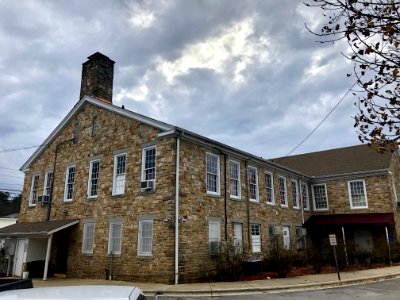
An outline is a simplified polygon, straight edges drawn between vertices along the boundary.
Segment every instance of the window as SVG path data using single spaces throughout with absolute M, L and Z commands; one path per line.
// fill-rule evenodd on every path
M 96 136 L 97 132 L 97 116 L 94 116 L 92 120 L 92 130 L 91 134 L 93 137 Z
M 218 220 L 209 220 L 209 254 L 211 255 L 215 255 L 219 253 L 219 243 L 221 239 L 220 225 L 220 221 Z
M 250 200 L 255 201 L 253 202 L 258 202 L 259 200 L 258 182 L 257 169 L 253 167 L 249 167 L 248 170 L 248 180 Z
M 350 200 L 350 205 L 352 209 L 359 208 L 368 208 L 366 193 L 365 181 L 363 180 L 353 180 L 355 181 L 350 181 L 349 180 L 348 185 Z
M 94 231 L 95 223 L 93 222 L 85 222 L 84 225 L 83 230 L 82 249 L 82 253 L 92 254 L 93 252 Z
M 242 227 L 243 227 L 241 223 L 233 223 L 234 243 L 235 247 L 237 252 L 242 252 L 243 250 L 243 242 L 242 231 Z
M 143 148 L 142 153 L 142 170 L 141 181 L 152 181 L 154 185 L 154 183 L 156 178 L 156 147 L 154 146 L 150 146 L 152 147 Z
M 112 194 L 115 195 L 119 195 L 124 194 L 125 185 L 126 171 L 126 153 L 122 153 L 124 154 L 119 154 L 114 156 L 114 163 L 113 184 L 113 189 Z
M 251 236 L 252 248 L 252 252 L 255 253 L 261 252 L 261 237 L 260 232 L 261 228 L 260 224 L 251 224 Z
M 296 241 L 296 250 L 303 250 L 304 248 L 304 230 L 301 226 L 297 226 L 295 227 Z
M 272 204 L 276 203 L 275 202 L 274 195 L 273 181 L 273 177 L 272 173 L 265 173 L 265 183 L 266 189 L 267 203 Z
M 240 165 L 238 162 L 234 161 L 229 161 L 229 165 L 230 183 L 230 194 L 231 198 L 235 198 L 237 199 L 241 197 L 240 177 Z
M 277 226 L 273 225 L 269 225 L 269 245 L 271 248 L 272 249 L 278 250 L 278 242 L 277 235 L 279 228 Z
M 38 192 L 39 174 L 36 174 L 32 176 L 31 190 L 30 193 L 29 202 L 29 206 L 35 206 L 37 201 Z
M 326 185 L 324 184 L 317 184 L 312 186 L 313 198 L 314 210 L 327 210 L 328 208 L 328 200 L 326 190 Z
M 65 186 L 64 193 L 64 201 L 69 202 L 67 201 L 72 201 L 73 197 L 74 184 L 75 174 L 75 165 L 72 165 L 67 167 L 66 174 Z
M 108 250 L 108 254 L 121 254 L 122 226 L 122 222 L 118 221 L 115 221 L 110 223 L 109 228 L 109 235 Z
M 152 255 L 153 233 L 153 220 L 143 220 L 139 222 L 138 244 L 138 255 L 145 256 L 150 256 Z
M 289 226 L 282 226 L 283 243 L 283 247 L 285 250 L 289 250 L 290 248 L 290 230 Z
M 293 207 L 295 208 L 299 208 L 299 199 L 298 188 L 298 184 L 296 180 L 291 180 L 291 187 L 293 203 Z
M 97 197 L 98 193 L 99 181 L 99 176 L 100 160 L 94 160 L 90 162 L 89 178 L 88 183 L 88 196 L 89 198 L 93 198 Z
M 281 206 L 286 207 L 288 206 L 287 196 L 286 179 L 285 177 L 280 176 L 279 179 L 279 194 L 280 202 Z
M 53 173 L 51 171 L 47 171 L 45 174 L 45 179 L 44 184 L 43 195 L 50 196 L 51 192 L 51 187 L 53 179 Z
M 305 210 L 309 210 L 309 200 L 308 191 L 308 187 L 307 183 L 303 183 L 302 181 L 301 185 L 302 189 L 302 201 L 303 209 Z
M 219 195 L 220 191 L 220 159 L 218 155 L 207 153 L 206 156 L 206 183 L 207 193 L 211 194 L 215 194 Z

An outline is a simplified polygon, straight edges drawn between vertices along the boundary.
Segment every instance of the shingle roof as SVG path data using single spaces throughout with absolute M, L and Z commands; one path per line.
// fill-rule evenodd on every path
M 271 159 L 271 161 L 300 172 L 308 176 L 313 176 L 317 177 L 322 176 L 328 176 L 353 173 L 383 170 L 389 168 L 392 155 L 392 151 L 388 150 L 383 153 L 379 153 L 372 147 L 365 144 L 343 148 L 333 149 L 325 151 L 309 153 L 298 155 Z
M 0 229 L 0 236 L 18 236 L 41 235 L 48 235 L 73 225 L 79 223 L 79 220 L 53 220 L 55 221 L 41 222 L 35 222 L 17 223 Z

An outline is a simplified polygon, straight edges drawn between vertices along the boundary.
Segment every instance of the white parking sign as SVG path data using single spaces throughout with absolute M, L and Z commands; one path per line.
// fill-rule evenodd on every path
M 336 235 L 334 234 L 329 234 L 330 245 L 333 246 L 337 246 L 337 244 Z

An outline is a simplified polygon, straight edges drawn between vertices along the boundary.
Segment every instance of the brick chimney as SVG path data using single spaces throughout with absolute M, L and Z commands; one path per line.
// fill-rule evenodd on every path
M 98 52 L 97 52 L 88 57 L 88 61 L 84 62 L 82 66 L 82 77 L 81 82 L 80 99 L 85 95 L 96 97 L 107 101 L 108 102 L 112 103 L 113 78 L 114 64 L 115 62 L 110 59 L 106 56 Z

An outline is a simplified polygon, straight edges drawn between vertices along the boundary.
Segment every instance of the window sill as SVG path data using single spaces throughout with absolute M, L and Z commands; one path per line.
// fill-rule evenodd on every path
M 250 199 L 249 202 L 255 204 L 260 204 L 260 202 L 258 200 Z
M 368 207 L 349 207 L 353 210 L 366 209 L 368 209 Z
M 82 253 L 81 251 L 81 256 L 92 257 L 93 255 L 93 253 Z
M 288 208 L 288 205 L 285 205 L 281 204 L 280 207 L 283 208 Z
M 121 253 L 117 253 L 119 254 L 116 253 L 112 254 L 112 256 L 113 258 L 118 257 L 116 258 L 121 257 Z M 107 257 L 111 257 L 111 254 L 109 253 L 108 252 Z
M 312 211 L 318 212 L 325 211 L 329 211 L 329 208 L 324 208 L 322 209 L 315 209 Z
M 98 197 L 99 196 L 87 196 L 87 200 L 96 200 Z
M 64 205 L 65 204 L 68 204 L 73 202 L 72 198 L 71 200 L 63 200 Z
M 114 194 L 113 193 L 112 198 L 121 198 L 125 196 L 125 193 L 121 194 Z
M 153 255 L 152 254 L 146 255 L 142 254 L 138 254 L 137 257 L 139 259 L 143 259 L 147 260 L 146 259 L 148 260 L 153 259 Z
M 275 206 L 275 202 L 266 202 L 266 204 L 271 206 Z
M 36 204 L 30 204 L 32 205 L 28 205 L 28 208 L 32 209 L 30 208 L 35 208 L 36 206 Z
M 220 194 L 206 193 L 206 196 L 216 198 L 221 198 L 221 195 Z
M 298 210 L 300 210 L 300 207 L 296 207 L 298 206 L 294 207 L 293 208 L 293 209 Z
M 237 201 L 241 201 L 242 200 L 241 197 L 232 197 L 231 195 L 230 200 Z
M 154 188 L 155 189 L 147 190 L 141 189 L 140 192 L 141 195 L 153 194 L 156 193 L 156 189 Z

